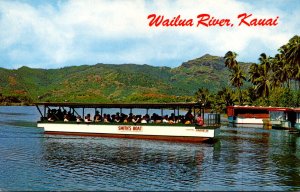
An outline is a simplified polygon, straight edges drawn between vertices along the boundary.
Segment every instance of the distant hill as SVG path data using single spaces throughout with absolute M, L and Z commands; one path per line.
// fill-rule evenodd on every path
M 26 95 L 30 97 L 35 101 L 53 101 L 92 102 L 116 102 L 120 101 L 131 102 L 152 102 L 150 101 L 161 102 L 176 101 L 188 99 L 201 87 L 205 87 L 212 91 L 216 91 L 228 85 L 229 77 L 229 71 L 224 65 L 224 58 L 207 54 L 206 55 L 183 63 L 178 67 L 174 68 L 164 67 L 156 67 L 148 65 L 126 64 L 119 65 L 109 64 L 103 64 L 74 66 L 57 69 L 34 69 L 26 67 L 22 67 L 16 70 L 11 70 L 0 68 L 0 92 L 3 95 Z M 248 71 L 250 63 L 240 63 L 244 70 Z

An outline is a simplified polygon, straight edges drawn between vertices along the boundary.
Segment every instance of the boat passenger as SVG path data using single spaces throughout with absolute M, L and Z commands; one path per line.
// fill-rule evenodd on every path
M 117 114 L 114 119 L 114 122 L 119 123 L 120 122 L 120 118 Z
M 68 115 L 65 114 L 64 117 L 64 122 L 69 122 L 69 118 Z
M 48 109 L 47 115 L 47 119 L 48 119 L 52 116 L 52 112 L 51 109 Z
M 57 116 L 59 120 L 63 120 L 64 118 L 63 111 L 62 113 L 61 109 L 58 109 L 56 113 L 56 117 Z
M 197 123 L 199 126 L 203 126 L 204 124 L 204 122 L 202 116 L 199 114 L 197 118 Z
M 76 121 L 76 116 L 75 115 L 71 113 L 71 112 L 70 110 L 67 114 L 68 118 L 69 116 L 69 121 Z
M 88 123 L 92 122 L 90 118 L 90 114 L 87 114 L 87 117 L 86 115 L 84 120 L 87 124 Z
M 124 121 L 127 117 L 127 115 L 123 113 L 121 113 L 120 118 L 120 122 L 124 122 Z
M 155 122 L 156 123 L 162 123 L 162 117 L 161 116 L 157 116 Z
M 142 124 L 144 124 L 148 123 L 146 117 L 144 116 L 141 121 Z
M 132 112 L 131 114 L 130 112 L 129 115 L 127 119 L 127 122 L 132 122 L 133 116 Z
M 51 112 L 51 116 L 53 120 L 59 120 L 57 116 L 57 110 L 56 109 L 52 109 Z
M 107 114 L 107 120 L 108 122 L 112 122 L 112 118 L 111 118 L 110 114 Z
M 102 118 L 100 114 L 99 115 L 99 111 L 96 111 L 94 118 L 95 123 L 96 122 L 100 122 Z
M 115 117 L 117 116 L 113 114 L 112 116 L 111 114 L 111 122 L 115 122 Z
M 174 124 L 176 120 L 175 114 L 173 113 L 172 112 L 168 120 L 169 122 L 169 124 Z
M 168 115 L 165 115 L 162 121 L 164 123 L 169 123 L 168 119 Z
M 104 114 L 103 121 L 105 123 L 109 123 L 110 121 L 109 122 L 108 118 L 106 114 Z
M 128 123 L 128 117 L 126 117 L 123 121 L 123 123 Z
M 175 122 L 176 124 L 181 123 L 181 116 L 177 116 L 179 117 L 175 117 Z
M 82 119 L 80 115 L 79 114 L 76 118 L 76 122 L 78 123 L 82 122 Z
M 187 125 L 191 124 L 191 121 L 187 119 L 186 119 L 184 124 Z
M 169 119 L 168 122 L 170 124 L 174 124 L 176 122 L 171 119 Z
M 96 122 L 101 122 L 101 118 L 102 119 L 100 115 L 98 116 L 96 116 L 94 120 Z
M 150 120 L 150 118 L 149 114 L 145 114 L 145 117 L 144 115 L 146 122 L 147 120 L 147 124 Z
M 156 121 L 156 113 L 153 113 L 151 117 L 150 116 L 150 121 L 148 122 L 153 123 Z
M 50 115 L 50 117 L 48 119 L 49 122 L 54 122 L 55 120 L 54 116 L 52 115 Z
M 140 118 L 137 118 L 134 114 L 133 117 L 132 121 L 134 124 L 138 123 L 139 119 Z
M 187 120 L 191 122 L 191 124 L 194 118 L 193 114 L 192 116 L 192 111 L 190 108 L 189 111 L 186 113 L 185 118 Z

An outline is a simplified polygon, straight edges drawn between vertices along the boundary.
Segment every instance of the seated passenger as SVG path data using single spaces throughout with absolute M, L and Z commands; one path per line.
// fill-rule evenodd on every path
M 186 120 L 184 124 L 187 125 L 191 124 L 191 121 L 190 120 Z
M 150 118 L 149 114 L 145 114 L 145 116 L 144 117 L 148 124 L 149 120 L 150 122 Z
M 124 122 L 124 121 L 127 117 L 127 115 L 123 113 L 121 113 L 120 118 L 120 122 Z
M 108 118 L 106 114 L 104 114 L 103 121 L 105 123 L 109 123 L 110 121 L 109 122 Z
M 69 118 L 68 115 L 64 115 L 64 122 L 69 122 Z
M 171 113 L 171 115 L 168 120 L 169 120 L 169 124 L 174 124 L 176 122 L 176 118 L 174 113 Z
M 161 116 L 157 116 L 155 122 L 156 123 L 162 123 L 162 117 Z
M 100 115 L 98 116 L 96 116 L 94 120 L 96 122 L 101 122 L 101 118 L 102 119 Z
M 108 122 L 112 122 L 112 118 L 111 118 L 110 114 L 107 114 L 107 120 Z
M 51 109 L 48 109 L 47 118 L 48 119 L 52 116 L 52 112 Z
M 162 121 L 164 123 L 169 123 L 168 118 L 167 114 L 166 117 L 165 115 Z
M 132 121 L 135 125 L 139 120 L 139 118 L 138 118 L 134 115 L 132 119 Z
M 176 124 L 181 123 L 181 119 L 180 116 L 175 118 L 175 122 Z
M 132 122 L 133 116 L 132 112 L 131 114 L 130 112 L 129 115 L 127 118 L 127 122 Z
M 96 111 L 94 118 L 95 123 L 96 122 L 100 122 L 102 119 L 101 114 L 100 116 L 99 111 Z
M 197 118 L 197 123 L 199 126 L 203 126 L 204 124 L 204 122 L 202 116 L 199 114 Z
M 87 124 L 88 123 L 92 122 L 90 118 L 90 114 L 87 114 L 87 117 L 86 115 L 84 120 Z
M 145 124 L 146 123 L 147 123 L 146 117 L 142 117 L 144 118 L 141 120 L 141 123 Z
M 49 122 L 54 122 L 55 119 L 53 115 L 50 115 L 48 119 Z
M 118 123 L 122 121 L 121 120 L 120 113 L 115 113 L 117 114 L 113 116 L 115 117 L 113 118 L 114 122 Z
M 191 124 L 194 118 L 193 114 L 192 116 L 192 111 L 190 108 L 189 111 L 186 113 L 185 118 L 187 120 L 191 122 Z
M 82 122 L 82 119 L 80 115 L 79 114 L 76 118 L 76 122 L 78 123 Z
M 170 124 L 174 124 L 175 122 L 175 120 L 174 122 L 171 118 L 168 122 Z
M 58 109 L 56 113 L 56 115 L 59 121 L 60 119 L 62 121 L 64 118 L 63 112 L 60 110 L 62 109 Z

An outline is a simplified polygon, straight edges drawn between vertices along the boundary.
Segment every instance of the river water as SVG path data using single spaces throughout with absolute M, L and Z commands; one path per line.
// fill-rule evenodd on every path
M 0 107 L 0 191 L 32 190 L 37 191 L 53 190 L 58 191 L 91 190 L 135 191 L 145 190 L 149 191 L 192 190 L 234 191 L 249 190 L 263 191 L 268 190 L 285 190 L 300 191 L 300 135 L 290 133 L 284 130 L 265 130 L 261 128 L 237 128 L 222 126 L 220 136 L 217 142 L 213 144 L 196 144 L 124 139 L 65 136 L 56 136 L 44 135 L 42 129 L 36 127 L 36 122 L 40 117 L 35 107 Z

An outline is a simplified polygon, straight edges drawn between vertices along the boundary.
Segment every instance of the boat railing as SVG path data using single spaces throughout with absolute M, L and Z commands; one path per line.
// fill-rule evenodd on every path
M 208 114 L 206 114 L 204 120 L 204 125 L 207 126 L 216 126 L 221 124 L 221 119 L 220 114 L 210 113 Z

